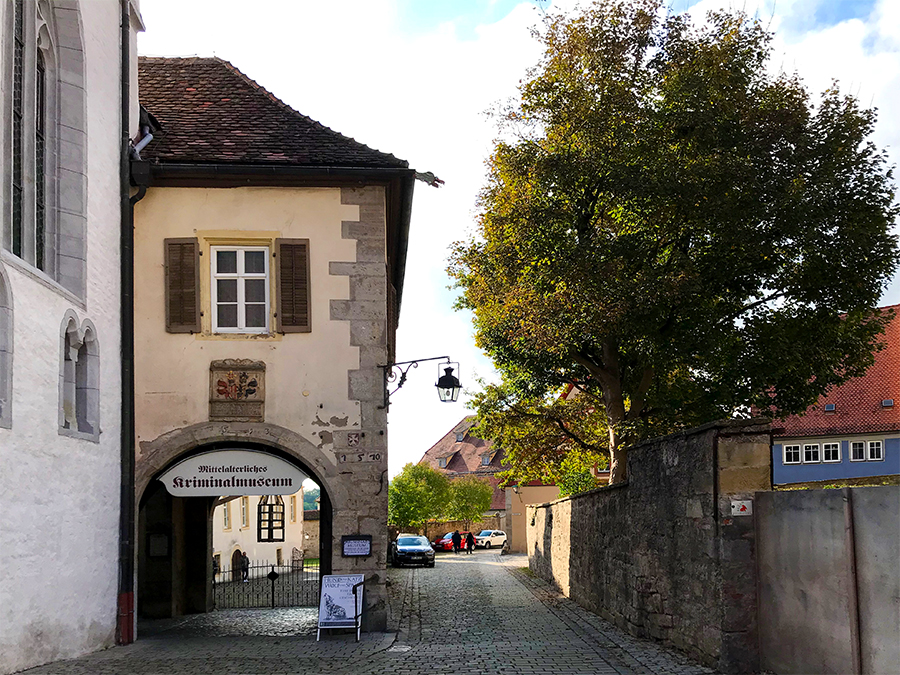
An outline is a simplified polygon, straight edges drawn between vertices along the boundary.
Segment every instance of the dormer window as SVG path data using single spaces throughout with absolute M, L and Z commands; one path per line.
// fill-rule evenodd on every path
M 832 403 L 828 404 L 825 404 L 824 411 L 826 413 L 834 413 L 836 408 L 836 405 Z
M 482 455 L 482 460 L 481 462 L 482 466 L 486 466 L 490 465 L 491 461 L 491 456 L 489 455 Z
M 465 437 L 465 432 L 457 432 L 456 435 L 456 442 L 463 442 L 463 441 Z
M 894 407 L 894 399 L 884 399 L 881 403 L 882 408 L 890 408 Z
M 440 468 L 446 468 L 447 464 L 447 459 L 446 457 L 442 457 L 438 459 L 438 464 Z

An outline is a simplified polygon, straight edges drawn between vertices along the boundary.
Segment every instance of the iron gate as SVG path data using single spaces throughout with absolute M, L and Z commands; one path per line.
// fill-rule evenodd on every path
M 318 605 L 320 573 L 318 560 L 305 560 L 299 561 L 288 561 L 282 564 L 259 561 L 252 561 L 246 573 L 239 567 L 235 569 L 224 568 L 214 575 L 214 592 L 215 608 L 220 609 L 314 606 Z

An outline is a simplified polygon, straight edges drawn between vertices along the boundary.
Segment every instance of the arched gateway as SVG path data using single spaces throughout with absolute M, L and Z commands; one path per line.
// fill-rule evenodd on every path
M 136 493 L 138 497 L 138 586 L 137 609 L 140 616 L 155 618 L 210 611 L 213 607 L 212 527 L 211 518 L 217 496 L 249 494 L 292 494 L 300 487 L 292 484 L 308 475 L 321 487 L 319 561 L 322 574 L 332 573 L 333 525 L 334 511 L 346 508 L 347 492 L 334 465 L 323 452 L 294 432 L 276 425 L 263 423 L 204 423 L 173 431 L 153 441 L 140 444 L 142 452 L 136 467 Z M 297 468 L 299 479 L 276 479 L 236 478 L 230 473 L 217 478 L 198 478 L 182 470 L 194 457 L 206 465 L 215 463 L 215 458 L 236 456 L 234 451 L 251 452 Z M 179 490 L 190 479 L 195 486 Z

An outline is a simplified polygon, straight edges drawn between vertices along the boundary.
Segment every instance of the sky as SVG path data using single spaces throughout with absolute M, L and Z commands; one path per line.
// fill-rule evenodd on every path
M 220 56 L 300 112 L 345 135 L 406 160 L 419 172 L 432 172 L 446 182 L 439 190 L 417 181 L 412 214 L 407 268 L 397 339 L 397 362 L 446 355 L 461 365 L 458 374 L 466 390 L 476 391 L 478 378 L 490 381 L 497 376 L 489 361 L 475 346 L 470 314 L 452 309 L 457 294 L 445 273 L 451 244 L 474 235 L 475 202 L 497 127 L 486 112 L 516 94 L 517 84 L 541 54 L 530 32 L 548 8 L 569 9 L 577 0 L 333 0 L 325 3 L 302 0 L 140 0 L 146 31 L 139 36 L 139 53 L 156 56 Z M 900 163 L 900 8 L 898 0 L 671 0 L 670 10 L 702 17 L 710 8 L 740 8 L 765 20 L 776 35 L 772 68 L 798 73 L 815 93 L 838 81 L 841 91 L 880 111 L 873 141 L 888 152 L 891 165 Z M 468 413 L 465 390 L 457 404 L 439 402 L 434 385 L 440 373 L 435 361 L 410 370 L 406 385 L 392 396 L 389 417 L 389 476 L 395 476 L 406 463 L 414 462 Z M 900 303 L 900 274 L 882 297 L 882 305 Z

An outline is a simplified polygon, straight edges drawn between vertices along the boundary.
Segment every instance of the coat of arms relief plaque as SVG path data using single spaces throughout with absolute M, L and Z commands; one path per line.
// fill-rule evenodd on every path
M 265 380 L 265 362 L 247 359 L 227 359 L 212 361 L 210 365 L 210 404 L 209 417 L 210 421 L 257 422 L 264 422 Z

